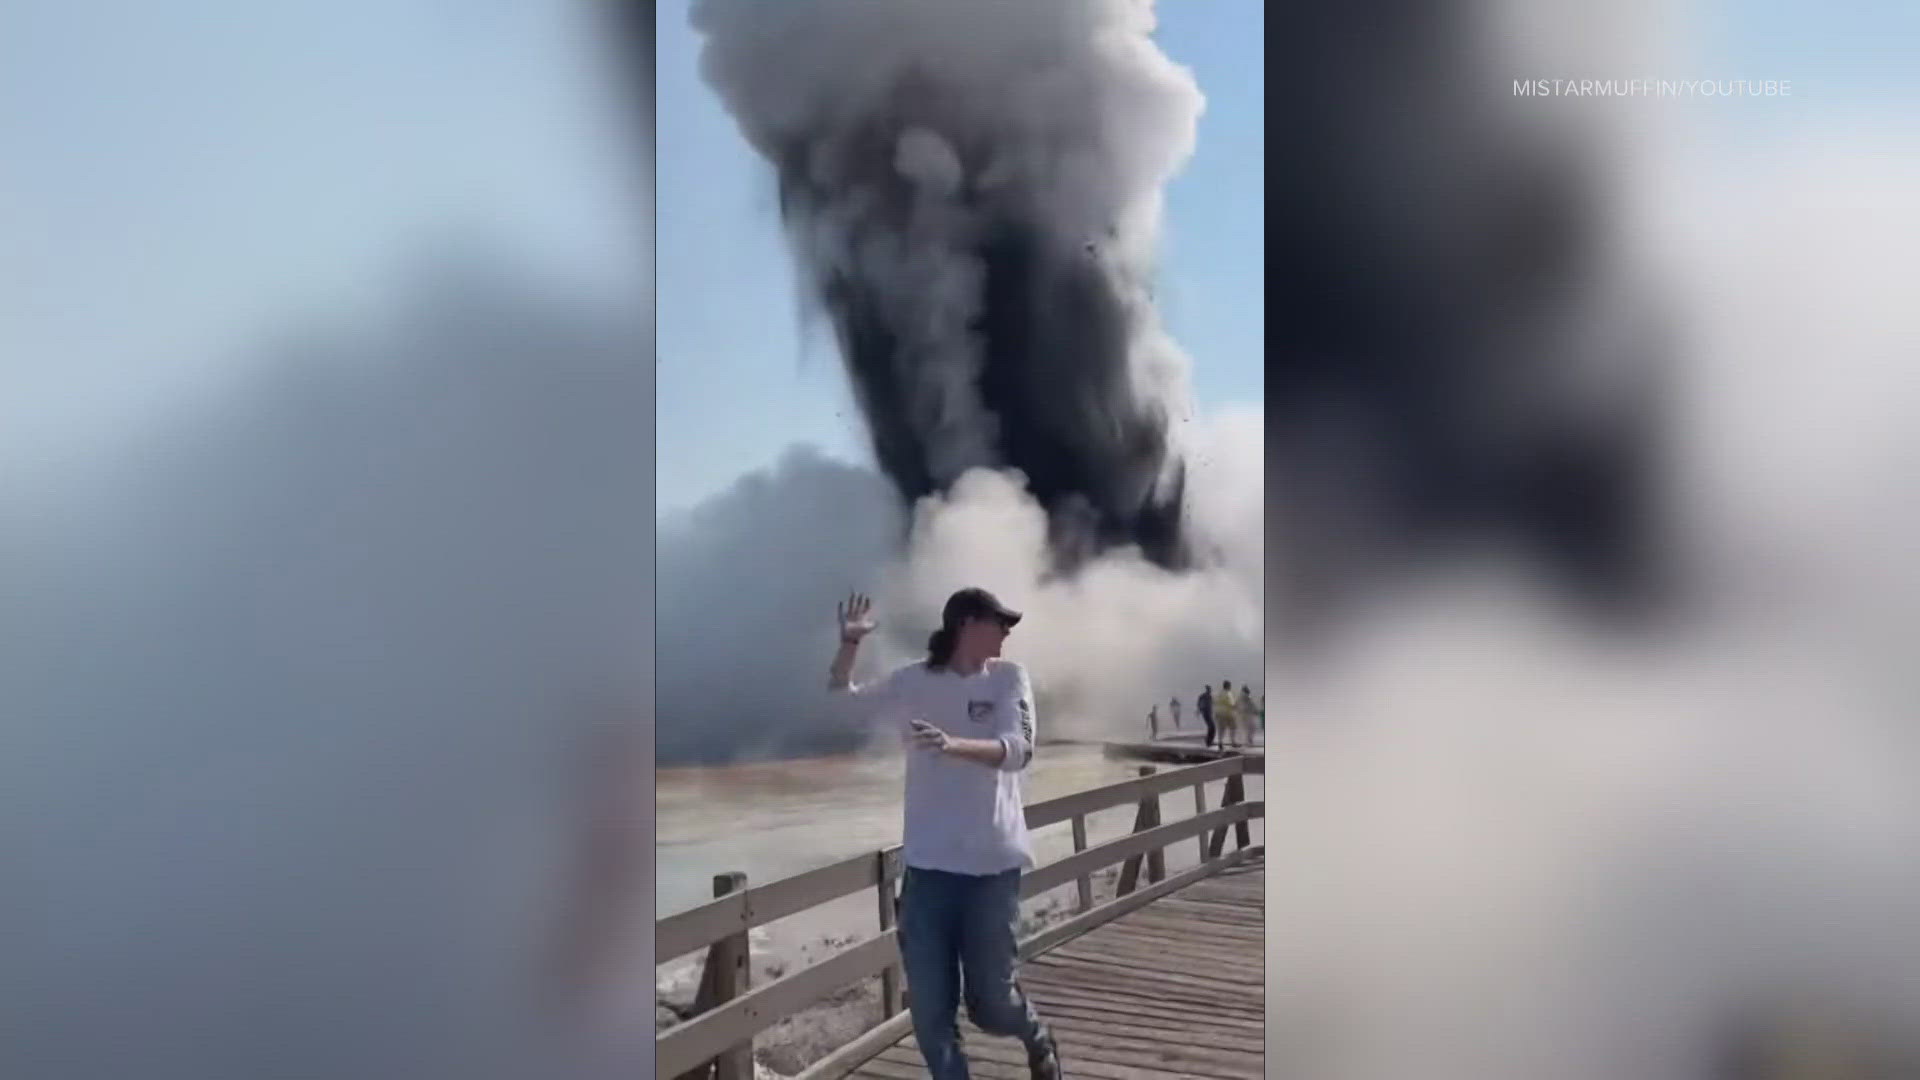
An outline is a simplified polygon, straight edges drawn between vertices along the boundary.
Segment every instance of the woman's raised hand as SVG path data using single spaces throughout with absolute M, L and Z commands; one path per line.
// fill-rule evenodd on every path
M 837 617 L 842 641 L 851 644 L 857 643 L 877 627 L 872 617 L 872 602 L 869 596 L 855 592 L 837 606 Z

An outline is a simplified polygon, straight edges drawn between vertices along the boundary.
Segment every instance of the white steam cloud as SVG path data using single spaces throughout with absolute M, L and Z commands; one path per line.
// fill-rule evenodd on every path
M 1053 572 L 1043 509 L 1023 491 L 1019 474 L 979 469 L 963 477 L 948 496 L 925 499 L 905 523 L 880 477 L 797 448 L 772 470 L 746 478 L 685 517 L 663 521 L 660 532 L 658 722 L 661 761 L 720 760 L 859 746 L 875 733 L 850 727 L 821 690 L 834 644 L 831 620 L 836 601 L 853 589 L 876 592 L 882 629 L 862 663 L 863 674 L 919 657 L 948 594 L 968 584 L 983 585 L 1026 614 L 1006 653 L 1033 667 L 1047 735 L 1085 738 L 1138 736 L 1148 707 L 1177 693 L 1189 705 L 1204 683 L 1261 684 L 1261 426 L 1257 409 L 1230 410 L 1195 426 L 1188 526 L 1208 557 L 1204 569 L 1171 573 L 1126 548 L 1109 552 L 1064 577 Z
M 902 657 L 918 655 L 950 592 L 970 584 L 983 584 L 1026 615 L 1007 647 L 1009 654 L 1032 667 L 1053 734 L 1136 738 L 1143 730 L 1145 709 L 1178 693 L 1192 717 L 1192 701 L 1204 684 L 1261 685 L 1260 648 L 1263 631 L 1260 458 L 1263 440 L 1257 411 L 1230 411 L 1204 424 L 1194 437 L 1196 471 L 1189 485 L 1192 535 L 1212 554 L 1205 569 L 1177 573 L 1153 565 L 1131 549 L 1104 555 L 1065 577 L 1050 572 L 1044 512 L 1020 487 L 1018 475 L 980 471 L 965 476 L 948 497 L 928 499 L 918 510 L 906 557 L 881 575 L 881 598 L 888 611 L 922 633 L 903 632 L 892 639 Z

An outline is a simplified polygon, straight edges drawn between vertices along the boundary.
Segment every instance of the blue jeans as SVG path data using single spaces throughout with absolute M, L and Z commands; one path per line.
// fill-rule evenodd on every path
M 988 876 L 974 876 L 909 867 L 905 874 L 899 922 L 901 953 L 909 990 L 912 1022 L 918 1043 L 933 1080 L 968 1080 L 969 1072 L 961 1046 L 957 1017 L 964 975 L 964 999 L 974 1024 L 988 1034 L 1019 1038 L 1032 1053 L 1044 1047 L 1045 1030 L 1015 978 L 1020 870 Z

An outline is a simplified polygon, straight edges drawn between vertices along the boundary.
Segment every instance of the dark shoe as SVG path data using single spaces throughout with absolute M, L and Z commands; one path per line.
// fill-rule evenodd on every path
M 1060 1080 L 1063 1076 L 1056 1043 L 1050 1031 L 1043 1032 L 1038 1049 L 1029 1049 L 1029 1067 L 1032 1080 Z

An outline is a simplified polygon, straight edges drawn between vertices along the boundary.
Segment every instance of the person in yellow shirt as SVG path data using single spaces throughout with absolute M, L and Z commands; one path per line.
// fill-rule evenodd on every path
M 1223 681 L 1221 693 L 1214 699 L 1214 712 L 1221 734 L 1221 742 L 1223 749 L 1240 743 L 1240 727 L 1237 704 L 1230 681 Z

